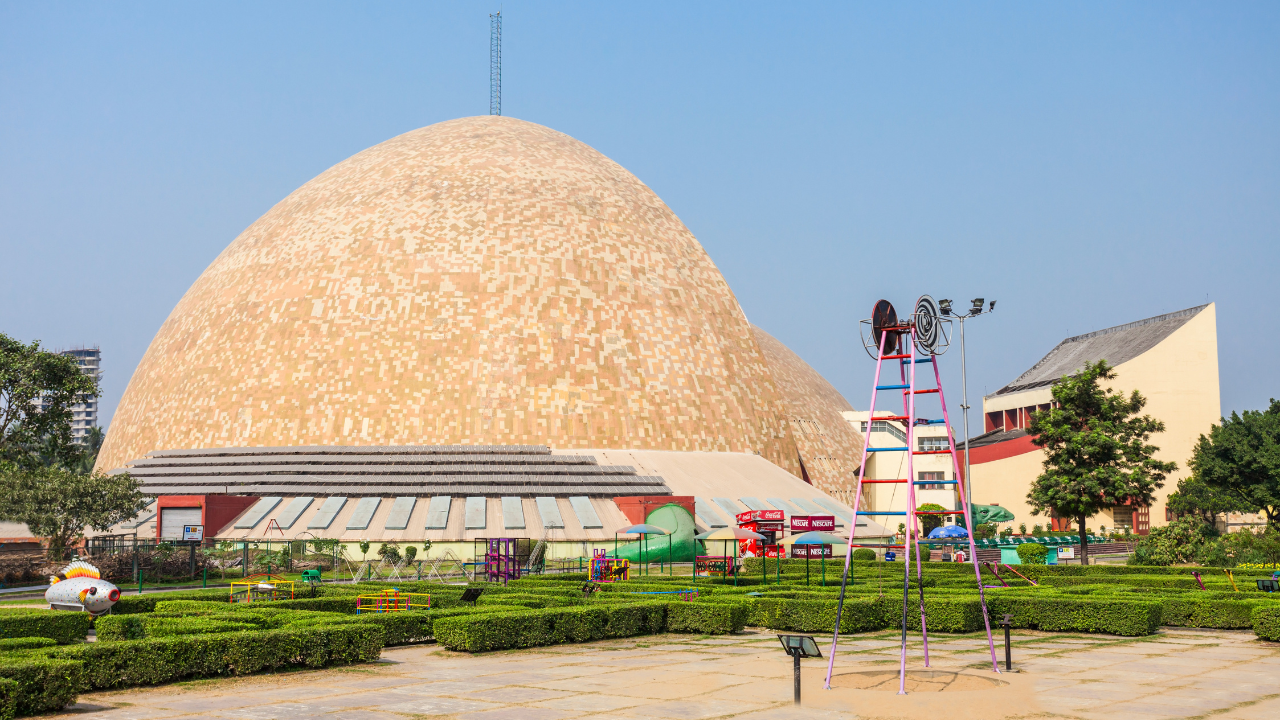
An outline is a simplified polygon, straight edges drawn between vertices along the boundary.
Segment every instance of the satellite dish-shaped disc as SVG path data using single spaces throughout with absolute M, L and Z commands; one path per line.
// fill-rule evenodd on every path
M 928 295 L 923 295 L 918 300 L 913 314 L 916 328 L 916 347 L 923 355 L 937 355 L 941 338 L 941 324 L 939 316 L 939 307 L 932 297 Z
M 875 304 L 871 318 L 875 344 L 880 345 L 884 329 L 894 327 L 899 323 L 896 311 L 890 302 L 882 299 Z M 883 343 L 882 354 L 887 355 L 897 354 L 899 337 L 897 333 L 891 332 L 883 337 Z

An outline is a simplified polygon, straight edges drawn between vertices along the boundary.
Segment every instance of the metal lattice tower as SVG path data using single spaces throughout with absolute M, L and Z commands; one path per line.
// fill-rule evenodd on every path
M 490 92 L 490 115 L 501 115 L 501 11 L 491 15 L 490 76 L 491 85 Z

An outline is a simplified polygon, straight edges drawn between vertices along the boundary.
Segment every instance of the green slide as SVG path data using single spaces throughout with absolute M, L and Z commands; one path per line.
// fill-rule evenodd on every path
M 692 562 L 696 554 L 706 554 L 701 548 L 702 543 L 694 539 L 695 534 L 694 519 L 686 509 L 677 504 L 669 503 L 650 512 L 645 520 L 645 524 L 654 525 L 672 533 L 671 535 L 645 535 L 643 541 L 635 540 L 619 546 L 616 554 L 612 551 L 607 553 L 607 557 L 616 557 L 634 562 L 640 562 L 641 543 L 644 542 L 644 560 L 651 562 L 663 562 L 668 560 L 668 544 L 670 540 L 670 557 L 673 562 Z

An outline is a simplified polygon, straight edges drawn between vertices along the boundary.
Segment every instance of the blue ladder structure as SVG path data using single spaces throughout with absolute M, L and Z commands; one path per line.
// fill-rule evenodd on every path
M 886 327 L 876 341 L 876 371 L 868 413 L 867 430 L 853 509 L 853 519 L 824 687 L 830 689 L 846 587 L 849 579 L 851 555 L 854 547 L 885 547 L 904 548 L 903 603 L 900 663 L 900 694 L 906 694 L 905 687 L 907 644 L 907 618 L 910 604 L 909 585 L 911 563 L 910 542 L 903 545 L 863 545 L 855 542 L 857 515 L 906 516 L 906 538 L 915 537 L 916 568 L 918 581 L 918 596 L 925 668 L 930 666 L 920 548 L 920 515 L 955 515 L 956 511 L 917 511 L 915 487 L 922 484 L 946 484 L 955 486 L 968 530 L 969 559 L 974 569 L 986 631 L 993 671 L 999 673 L 989 615 L 973 533 L 974 527 L 970 504 L 963 483 L 957 482 L 961 474 L 954 435 L 951 428 L 936 355 L 917 357 L 917 321 L 913 317 Z M 877 483 L 907 484 L 907 511 L 872 511 L 860 510 L 864 485 Z M 907 477 L 902 479 L 866 480 L 865 474 L 868 455 L 872 452 L 907 452 Z M 950 454 L 956 481 L 915 481 L 914 462 L 915 456 Z M 875 421 L 900 421 L 906 426 L 906 447 L 869 448 L 871 430 Z M 933 451 L 917 450 L 915 428 L 920 425 L 944 425 L 947 429 L 948 449 Z M 903 406 L 902 415 L 875 417 L 876 402 L 881 391 L 901 391 Z M 922 420 L 917 417 L 917 396 L 938 395 L 942 418 Z M 916 366 L 925 363 L 932 364 L 935 383 L 932 388 L 917 388 Z M 899 361 L 899 383 L 880 384 L 884 361 Z M 888 355 L 885 348 L 894 348 Z

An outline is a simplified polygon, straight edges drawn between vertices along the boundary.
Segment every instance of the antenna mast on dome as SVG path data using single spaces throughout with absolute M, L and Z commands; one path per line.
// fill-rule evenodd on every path
M 490 95 L 490 115 L 501 116 L 501 11 L 494 14 L 490 14 L 491 24 L 490 65 L 491 82 Z

